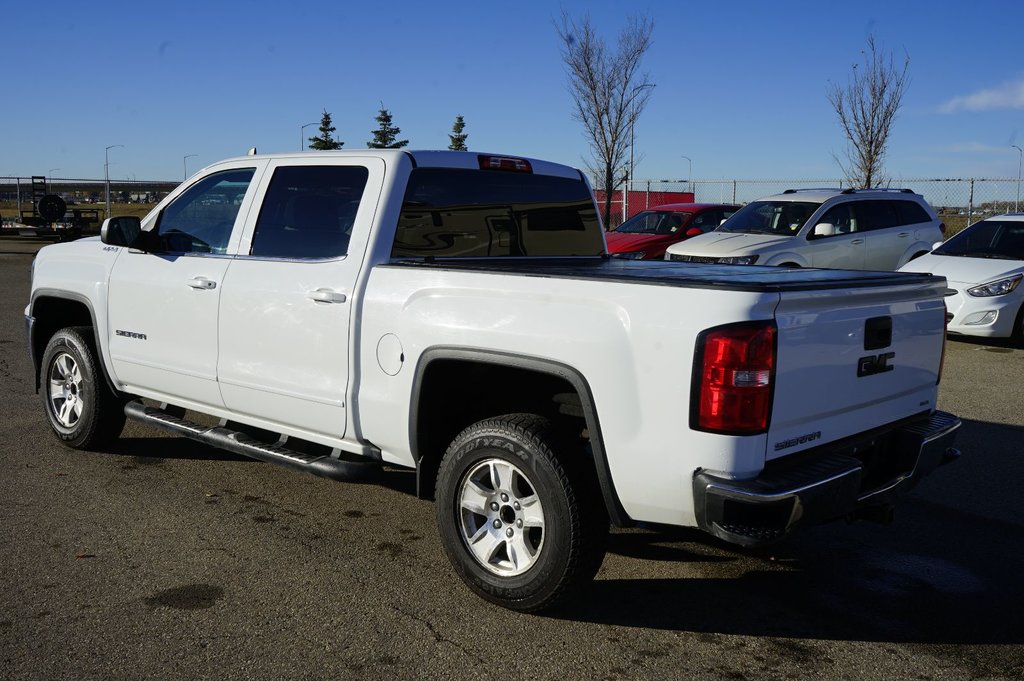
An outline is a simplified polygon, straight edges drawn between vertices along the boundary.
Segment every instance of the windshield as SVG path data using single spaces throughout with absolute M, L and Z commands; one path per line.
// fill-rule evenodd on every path
M 932 252 L 938 255 L 991 258 L 1000 259 L 1024 260 L 1024 221 L 985 220 L 977 223 L 958 233 Z
M 651 211 L 643 211 L 623 223 L 613 231 L 619 233 L 656 235 L 667 235 L 677 233 L 692 214 L 687 212 Z
M 796 234 L 820 205 L 820 203 L 787 201 L 755 201 L 743 207 L 718 227 L 718 231 L 741 233 L 768 234 L 780 236 L 791 236 Z

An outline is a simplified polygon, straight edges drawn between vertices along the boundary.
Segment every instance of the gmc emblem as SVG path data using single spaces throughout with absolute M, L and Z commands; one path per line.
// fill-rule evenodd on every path
M 895 368 L 887 363 L 896 356 L 894 352 L 881 353 L 883 354 L 865 356 L 858 360 L 857 377 L 863 377 L 891 371 Z

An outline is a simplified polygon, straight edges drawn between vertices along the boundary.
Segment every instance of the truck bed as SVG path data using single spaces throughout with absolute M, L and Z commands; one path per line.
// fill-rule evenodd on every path
M 928 274 L 820 269 L 800 269 L 773 267 L 695 264 L 664 261 L 636 261 L 613 258 L 502 258 L 476 259 L 461 258 L 455 259 L 396 260 L 382 267 L 407 267 L 495 273 L 547 278 L 622 281 L 650 285 L 757 292 L 778 292 L 878 287 L 905 284 L 935 284 L 936 277 Z

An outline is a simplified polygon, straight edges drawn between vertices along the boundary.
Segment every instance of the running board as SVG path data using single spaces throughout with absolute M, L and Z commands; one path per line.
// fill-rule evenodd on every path
M 287 438 L 283 437 L 278 443 L 268 444 L 240 431 L 223 426 L 206 426 L 185 419 L 169 412 L 181 410 L 170 407 L 165 410 L 147 406 L 138 401 L 131 401 L 126 404 L 124 409 L 126 416 L 144 423 L 211 446 L 266 462 L 340 481 L 352 481 L 365 479 L 380 470 L 380 462 L 361 457 L 341 458 L 345 454 L 339 450 L 333 450 L 330 454 L 308 453 L 286 447 Z

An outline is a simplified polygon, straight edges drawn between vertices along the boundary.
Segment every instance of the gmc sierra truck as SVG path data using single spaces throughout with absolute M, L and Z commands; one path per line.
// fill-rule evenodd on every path
M 384 465 L 415 468 L 418 494 L 435 500 L 440 540 L 457 573 L 478 595 L 508 608 L 531 612 L 559 602 L 593 577 L 603 560 L 608 527 L 647 523 L 694 527 L 744 547 L 778 541 L 798 526 L 843 518 L 884 515 L 899 495 L 958 452 L 953 445 L 960 419 L 935 409 L 945 341 L 944 279 L 932 275 L 629 261 L 609 257 L 590 187 L 577 169 L 535 159 L 465 152 L 372 150 L 241 157 L 210 165 L 177 188 L 145 218 L 110 218 L 99 237 L 45 247 L 33 262 L 31 300 L 25 312 L 28 342 L 46 418 L 57 438 L 71 448 L 97 448 L 119 435 L 127 416 L 201 442 L 322 476 L 352 481 Z

